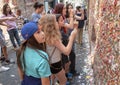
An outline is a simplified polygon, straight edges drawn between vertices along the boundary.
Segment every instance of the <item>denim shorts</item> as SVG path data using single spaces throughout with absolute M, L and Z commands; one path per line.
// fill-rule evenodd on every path
M 4 36 L 2 32 L 2 29 L 0 29 L 0 46 L 2 47 L 6 46 L 6 44 Z

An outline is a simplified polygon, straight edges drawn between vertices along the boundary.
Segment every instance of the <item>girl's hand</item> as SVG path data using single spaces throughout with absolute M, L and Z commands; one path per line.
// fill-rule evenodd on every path
M 16 20 L 16 17 L 7 17 L 7 19 L 12 21 Z
M 73 18 L 74 14 L 74 10 L 72 8 L 70 11 L 70 18 Z
M 13 27 L 11 25 L 7 25 L 8 29 L 9 28 Z

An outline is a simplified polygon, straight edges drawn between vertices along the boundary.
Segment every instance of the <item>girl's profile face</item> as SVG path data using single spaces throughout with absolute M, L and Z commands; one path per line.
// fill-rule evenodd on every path
M 62 11 L 62 15 L 65 16 L 66 14 L 66 6 L 64 6 Z
M 36 9 L 40 10 L 39 11 L 39 13 L 42 13 L 44 9 L 44 6 L 41 7 Z
M 60 16 L 58 20 L 58 24 L 60 28 L 64 26 L 64 20 L 62 16 Z
M 11 10 L 9 4 L 6 9 L 7 13 L 8 12 Z
M 34 36 L 38 43 L 44 43 L 45 41 L 45 36 L 44 32 L 40 29 L 38 29 L 34 34 Z
M 69 5 L 68 10 L 69 14 L 72 8 L 73 9 L 72 5 Z

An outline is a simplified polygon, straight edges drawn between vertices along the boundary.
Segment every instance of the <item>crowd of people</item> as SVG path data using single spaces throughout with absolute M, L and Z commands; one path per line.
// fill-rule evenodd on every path
M 72 4 L 68 4 L 66 5 L 62 3 L 60 3 L 56 4 L 54 9 L 50 12 L 47 14 L 43 14 L 44 8 L 44 4 L 40 3 L 41 2 L 36 2 L 33 7 L 35 8 L 35 10 L 31 16 L 31 20 L 27 21 L 29 22 L 24 22 L 24 17 L 21 15 L 21 11 L 22 10 L 18 9 L 16 15 L 12 12 L 10 7 L 8 3 L 3 6 L 3 14 L 0 19 L 0 24 L 6 26 L 8 34 L 14 49 L 16 51 L 17 55 L 17 60 L 18 70 L 20 77 L 21 81 L 21 85 L 55 85 L 55 81 L 57 80 L 57 82 L 61 85 L 66 85 L 71 77 L 78 75 L 79 75 L 75 68 L 75 62 L 76 58 L 75 49 L 75 45 L 74 47 L 75 42 L 79 44 L 80 45 L 82 45 L 82 40 L 83 30 L 85 19 L 85 11 L 81 6 L 77 6 L 75 11 L 73 8 Z M 0 57 L 1 62 L 5 62 L 9 64 L 10 62 L 9 57 L 8 59 L 7 47 L 5 43 L 5 39 L 2 33 L 2 31 L 0 31 L 0 43 L 2 50 L 3 55 L 4 56 Z M 18 29 L 20 29 L 21 30 L 21 34 L 24 39 L 22 44 L 18 33 Z M 9 69 L 8 67 L 4 67 L 7 71 Z M 15 40 L 16 38 L 17 44 L 16 45 L 14 38 Z M 1 65 L 0 69 L 3 68 Z

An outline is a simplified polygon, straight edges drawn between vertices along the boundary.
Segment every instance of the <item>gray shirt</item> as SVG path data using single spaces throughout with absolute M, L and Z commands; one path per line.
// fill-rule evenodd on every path
M 61 60 L 61 53 L 60 50 L 54 46 L 49 46 L 49 45 L 47 45 L 47 53 L 49 55 L 49 59 L 51 64 L 58 62 Z M 55 51 L 53 52 L 53 51 Z M 55 50 L 54 50 L 55 49 Z

